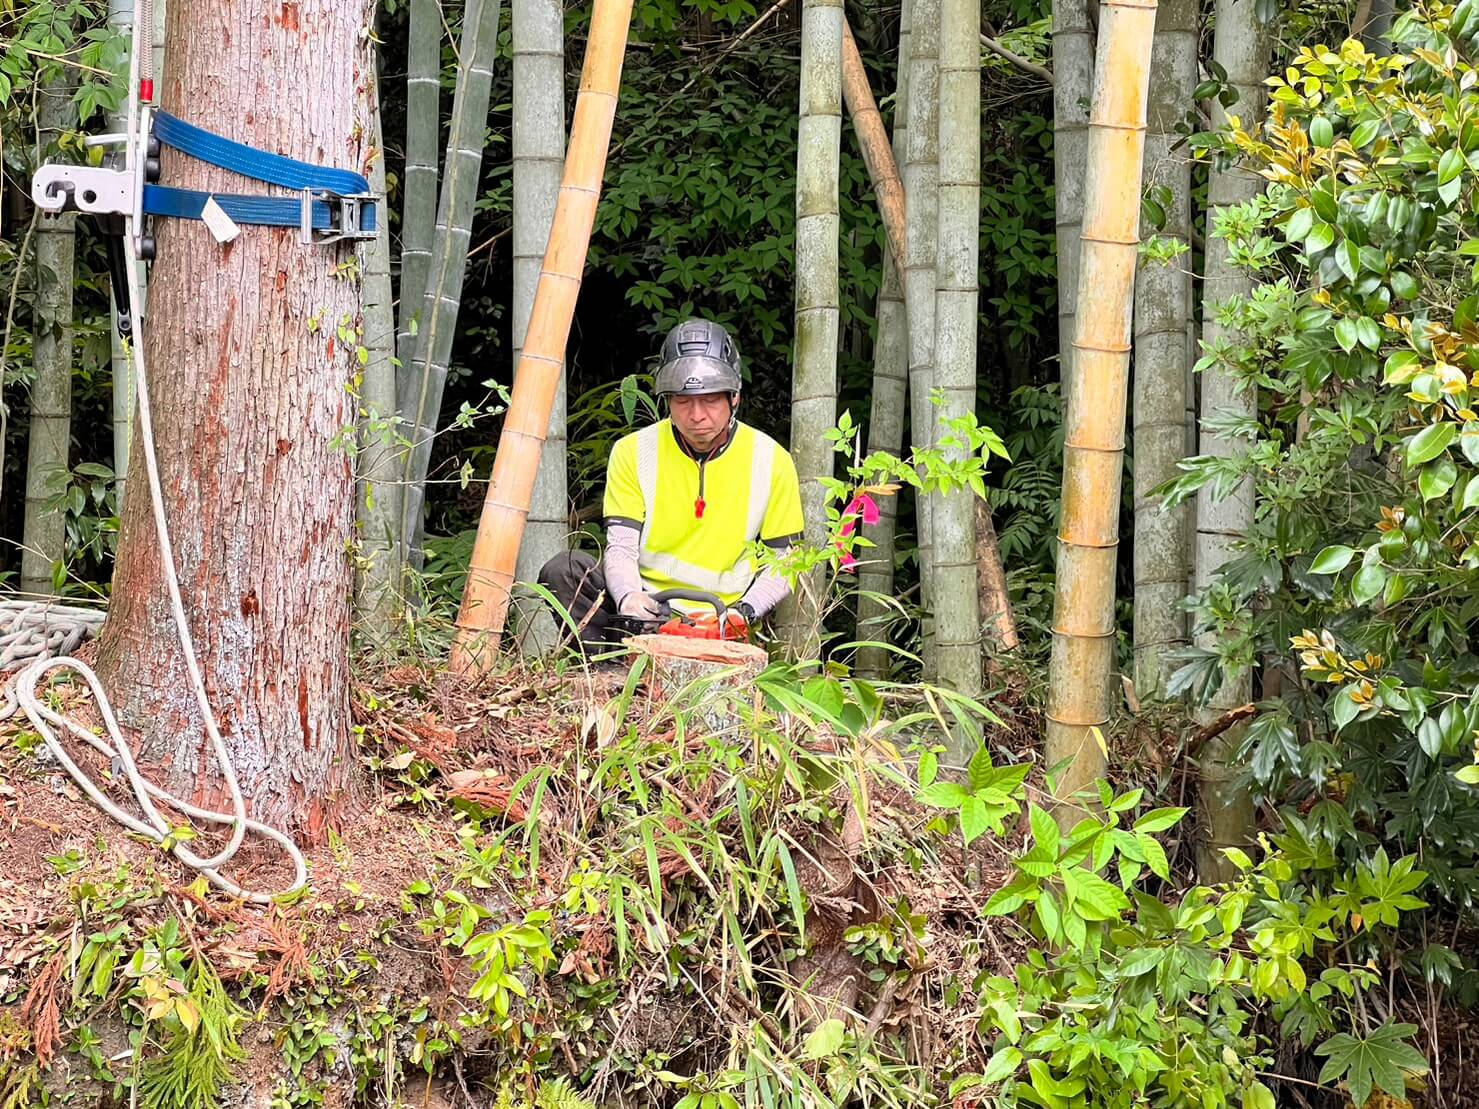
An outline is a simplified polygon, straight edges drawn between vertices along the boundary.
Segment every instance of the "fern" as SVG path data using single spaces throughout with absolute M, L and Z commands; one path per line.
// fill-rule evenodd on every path
M 494 1109 L 595 1109 L 594 1103 L 583 1097 L 571 1087 L 567 1078 L 541 1081 L 532 1103 L 522 1094 L 516 1095 L 514 1091 L 516 1083 L 507 1083 L 499 1091 Z
M 246 1058 L 237 1038 L 237 1031 L 246 1014 L 230 997 L 219 977 L 204 958 L 193 960 L 188 997 L 199 1017 L 192 1025 L 172 1016 L 165 1025 L 168 1030 L 159 1054 L 144 1062 L 138 1080 L 139 1104 L 146 1109 L 216 1109 L 223 1087 L 231 1080 L 235 1064 Z

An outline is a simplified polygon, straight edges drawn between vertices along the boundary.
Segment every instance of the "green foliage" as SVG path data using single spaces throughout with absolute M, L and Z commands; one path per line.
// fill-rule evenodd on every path
M 1199 368 L 1217 365 L 1260 393 L 1256 419 L 1203 418 L 1246 446 L 1246 456 L 1189 458 L 1163 492 L 1176 501 L 1204 489 L 1221 498 L 1248 481 L 1256 499 L 1255 525 L 1238 554 L 1197 601 L 1196 624 L 1214 645 L 1188 651 L 1174 686 L 1206 698 L 1229 672 L 1280 659 L 1238 756 L 1251 784 L 1282 810 L 1290 863 L 1306 872 L 1312 898 L 1367 899 L 1383 928 L 1399 913 L 1423 914 L 1422 928 L 1452 929 L 1445 918 L 1468 909 L 1479 874 L 1479 811 L 1475 804 L 1474 740 L 1479 728 L 1479 663 L 1474 652 L 1472 570 L 1479 565 L 1479 476 L 1468 434 L 1479 427 L 1474 410 L 1476 317 L 1474 153 L 1479 144 L 1473 4 L 1420 6 L 1400 18 L 1391 33 L 1399 55 L 1378 59 L 1355 42 L 1303 50 L 1271 84 L 1270 117 L 1256 133 L 1237 125 L 1201 143 L 1225 157 L 1240 158 L 1269 181 L 1267 193 L 1223 213 L 1213 229 L 1257 281 L 1251 295 L 1214 309 L 1239 337 L 1205 347 Z M 1346 1067 L 1353 1092 L 1386 1082 L 1411 1057 L 1386 1051 L 1389 1027 L 1367 1016 L 1329 1047 L 1327 1068 Z M 1472 965 L 1391 935 L 1384 958 L 1471 1001 L 1476 983 Z M 1421 856 L 1431 910 L 1412 899 L 1414 880 L 1387 857 Z M 1349 917 L 1365 937 L 1367 910 L 1352 908 Z
M 992 898 L 987 914 L 1014 914 L 1044 947 L 1031 949 L 1012 977 L 992 975 L 981 984 L 982 1030 L 995 1037 L 996 1049 L 983 1073 L 959 1078 L 953 1089 L 991 1088 L 1003 1106 L 1036 1105 L 1048 1109 L 1129 1109 L 1133 1106 L 1272 1106 L 1274 1097 L 1260 1075 L 1273 1064 L 1272 1046 L 1256 1019 L 1264 1012 L 1280 1018 L 1282 1034 L 1305 1045 L 1365 1011 L 1359 995 L 1381 982 L 1368 966 L 1327 963 L 1327 952 L 1361 934 L 1396 929 L 1401 912 L 1423 906 L 1405 892 L 1423 881 L 1412 856 L 1340 876 L 1335 895 L 1317 896 L 1273 844 L 1256 866 L 1242 851 L 1229 851 L 1241 874 L 1223 887 L 1193 887 L 1168 904 L 1142 887 L 1146 875 L 1169 880 L 1168 859 L 1155 835 L 1175 827 L 1187 810 L 1168 807 L 1130 816 L 1143 800 L 1139 788 L 1120 795 L 1100 784 L 1100 810 L 1064 832 L 1051 815 L 1034 805 L 1030 807 L 1031 846 L 1015 858 L 1017 877 Z M 1427 1065 L 1409 1042 L 1417 1028 L 1387 1024 L 1363 1037 L 1339 1031 L 1315 1050 L 1329 1057 L 1320 1081 L 1345 1083 L 1360 1106 L 1375 1087 L 1400 1097 Z M 1306 973 L 1306 959 L 1325 966 L 1312 981 Z

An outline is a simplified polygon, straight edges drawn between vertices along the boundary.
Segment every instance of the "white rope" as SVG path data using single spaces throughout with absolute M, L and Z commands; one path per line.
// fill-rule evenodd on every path
M 161 564 L 182 652 L 195 698 L 231 801 L 231 814 L 210 811 L 171 795 L 143 779 L 96 674 L 84 663 L 66 653 L 32 662 L 13 680 L 14 691 L 6 690 L 2 720 L 13 713 L 17 702 L 54 756 L 98 807 L 123 826 L 158 843 L 169 842 L 174 856 L 228 894 L 262 905 L 305 886 L 308 874 L 303 854 L 287 835 L 246 816 L 244 799 L 209 700 L 182 600 L 164 505 L 155 447 L 144 349 L 141 344 L 125 343 L 136 376 L 138 416 Z M 244 889 L 218 871 L 236 855 L 248 830 L 280 844 L 293 863 L 295 875 L 292 885 L 276 893 Z M 112 745 L 40 702 L 35 689 L 42 676 L 65 669 L 80 675 L 92 691 Z M 52 727 L 64 729 L 122 767 L 145 820 L 117 806 L 69 756 Z M 155 806 L 156 799 L 202 822 L 232 826 L 228 842 L 215 856 L 200 857 L 172 835 L 175 831 Z M 134 234 L 127 234 L 127 292 L 136 334 L 141 334 L 143 300 L 139 286 Z M 39 627 L 46 628 L 46 603 L 40 603 L 18 617 L 28 633 L 27 645 L 38 641 L 34 611 L 41 610 Z M 136 76 L 141 64 L 140 51 L 149 49 L 149 33 L 135 20 L 132 69 Z M 138 85 L 130 80 L 130 148 L 137 145 Z M 81 620 L 69 613 L 58 624 L 62 647 L 72 642 L 72 632 Z M 43 631 L 47 652 L 54 637 Z M 135 148 L 134 156 L 142 159 L 143 151 Z

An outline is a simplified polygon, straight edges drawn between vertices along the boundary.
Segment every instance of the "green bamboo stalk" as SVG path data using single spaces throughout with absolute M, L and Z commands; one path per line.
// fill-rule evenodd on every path
M 1233 761 L 1246 729 L 1235 725 L 1207 743 L 1202 751 L 1200 801 L 1208 837 L 1197 857 L 1199 878 L 1218 882 L 1233 871 L 1221 848 L 1245 847 L 1253 832 L 1252 799 L 1237 783 L 1242 771 Z M 1255 0 L 1218 0 L 1213 57 L 1224 69 L 1239 98 L 1228 110 L 1214 100 L 1213 126 L 1222 126 L 1229 111 L 1236 114 L 1246 128 L 1255 129 L 1264 111 L 1264 85 L 1272 40 L 1257 16 Z M 1242 481 L 1227 498 L 1218 501 L 1207 488 L 1197 496 L 1195 576 L 1199 589 L 1211 584 L 1224 564 L 1234 558 L 1252 523 L 1255 499 L 1251 480 Z M 1243 389 L 1236 375 L 1215 364 L 1202 372 L 1200 454 L 1235 458 L 1246 452 L 1247 444 L 1207 426 L 1207 422 L 1232 416 L 1253 417 L 1257 411 L 1257 392 Z M 1203 342 L 1207 349 L 1238 344 L 1239 334 L 1220 324 L 1218 306 L 1235 297 L 1251 295 L 1252 276 L 1233 265 L 1227 241 L 1207 234 L 1203 291 Z M 1213 167 L 1209 175 L 1207 225 L 1210 232 L 1219 208 L 1241 204 L 1263 191 L 1264 179 L 1238 166 Z M 1199 716 L 1204 725 L 1251 699 L 1251 672 L 1230 673 Z M 1213 646 L 1211 633 L 1199 637 L 1200 646 Z
M 360 446 L 357 458 L 358 472 L 357 528 L 361 546 L 361 560 L 356 579 L 354 615 L 358 631 L 373 642 L 383 642 L 393 634 L 398 607 L 401 563 L 398 530 L 401 513 L 401 487 L 397 479 L 397 385 L 394 361 L 395 319 L 392 292 L 388 220 L 380 220 L 376 237 L 361 248 L 363 283 L 363 343 L 368 353 L 359 388 Z M 370 189 L 378 195 L 385 195 L 385 168 L 379 80 L 377 76 L 371 107 L 375 140 L 375 155 L 370 174 Z
M 878 329 L 875 343 L 871 404 L 867 443 L 869 451 L 884 451 L 897 455 L 901 452 L 907 401 L 908 371 L 908 324 L 903 288 L 891 250 L 886 247 L 876 310 Z M 861 640 L 881 640 L 881 622 L 891 610 L 872 596 L 889 597 L 894 593 L 894 573 L 897 497 L 879 498 L 879 524 L 865 529 L 865 537 L 875 545 L 860 558 L 858 570 L 859 599 L 857 637 Z M 901 8 L 892 135 L 891 139 L 896 163 L 903 166 L 907 147 L 908 69 L 912 0 L 903 0 Z M 865 647 L 858 650 L 857 669 L 863 676 L 881 678 L 888 675 L 890 654 L 885 648 Z
M 1135 689 L 1142 701 L 1164 689 L 1171 669 L 1170 653 L 1187 643 L 1186 616 L 1180 605 L 1185 596 L 1188 571 L 1189 504 L 1167 509 L 1149 493 L 1177 474 L 1177 462 L 1185 456 L 1186 396 L 1188 361 L 1187 330 L 1192 317 L 1189 252 L 1170 264 L 1143 263 L 1137 272 L 1135 297 L 1133 409 L 1134 431 L 1135 524 L 1133 545 Z M 1158 8 L 1147 117 L 1144 178 L 1148 186 L 1163 185 L 1171 196 L 1161 228 L 1147 227 L 1141 232 L 1190 246 L 1191 190 L 1189 157 L 1175 149 L 1182 139 L 1175 129 L 1183 117 L 1197 82 L 1199 0 L 1162 0 Z
M 415 358 L 399 382 L 398 405 L 410 442 L 403 454 L 403 507 L 401 531 L 409 565 L 419 570 L 422 564 L 421 540 L 427 476 L 460 304 L 484 148 L 493 63 L 496 55 L 502 0 L 469 0 L 465 13 L 456 86 L 431 263 L 421 311 Z
M 559 0 L 512 0 L 512 158 L 513 190 L 512 264 L 513 268 L 512 329 L 513 361 L 519 362 L 560 188 L 565 142 L 563 7 Z M 516 569 L 518 581 L 534 581 L 545 562 L 567 547 L 568 515 L 566 432 L 566 389 L 562 365 Z M 542 602 L 516 606 L 516 633 L 520 651 L 527 656 L 543 655 L 557 643 L 555 619 Z
M 975 413 L 978 312 L 978 269 L 980 206 L 980 0 L 943 0 L 940 6 L 937 221 L 938 234 L 935 295 L 935 384 L 943 402 L 934 409 L 936 443 L 948 433 L 947 421 Z M 979 693 L 982 680 L 975 494 L 969 487 L 929 495 L 932 536 L 936 666 L 941 683 L 971 697 Z M 959 749 L 953 753 L 961 766 L 971 752 Z M 964 457 L 964 450 L 952 450 L 953 457 Z
M 60 498 L 67 485 L 71 434 L 71 405 L 73 358 L 73 288 L 75 273 L 75 212 L 56 216 L 43 216 L 36 230 L 33 378 L 30 391 L 30 417 L 20 587 L 25 594 L 47 595 L 54 592 L 54 570 L 65 558 L 66 510 Z M 69 128 L 76 125 L 76 107 L 62 78 L 41 87 L 37 100 L 37 160 Z
M 940 0 L 914 0 L 910 41 L 908 125 L 904 172 L 908 242 L 904 284 L 909 333 L 909 398 L 911 443 L 916 450 L 929 448 L 934 443 L 934 407 L 931 400 L 934 381 L 935 297 L 938 236 L 938 160 Z M 916 522 L 921 604 L 925 613 L 922 630 L 926 674 L 934 673 L 933 585 L 931 580 L 934 564 L 929 497 L 916 497 Z
M 438 198 L 438 147 L 440 115 L 442 18 L 438 0 L 410 0 L 408 16 L 406 134 L 400 268 L 400 304 L 396 349 L 403 367 L 409 367 L 414 360 L 418 336 L 412 333 L 420 322 L 435 233 Z
M 795 349 L 792 391 L 791 451 L 800 479 L 807 542 L 820 545 L 826 541 L 825 490 L 819 479 L 833 477 L 835 455 L 826 434 L 836 423 L 836 380 L 839 321 L 839 167 L 842 115 L 841 65 L 844 12 L 841 0 L 803 0 L 797 165 L 795 279 Z M 794 604 L 787 605 L 782 617 L 794 651 L 810 655 L 818 629 L 820 610 L 816 588 L 804 581 Z

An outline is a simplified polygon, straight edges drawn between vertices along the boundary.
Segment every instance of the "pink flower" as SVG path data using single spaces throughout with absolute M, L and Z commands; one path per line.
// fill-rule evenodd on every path
M 856 532 L 859 518 L 864 525 L 876 525 L 880 519 L 880 513 L 876 503 L 869 494 L 861 493 L 853 498 L 844 511 L 840 532 L 841 539 L 834 545 L 843 552 L 840 564 L 843 570 L 854 570 L 858 560 L 845 550 L 845 545 L 842 540 L 852 536 Z

